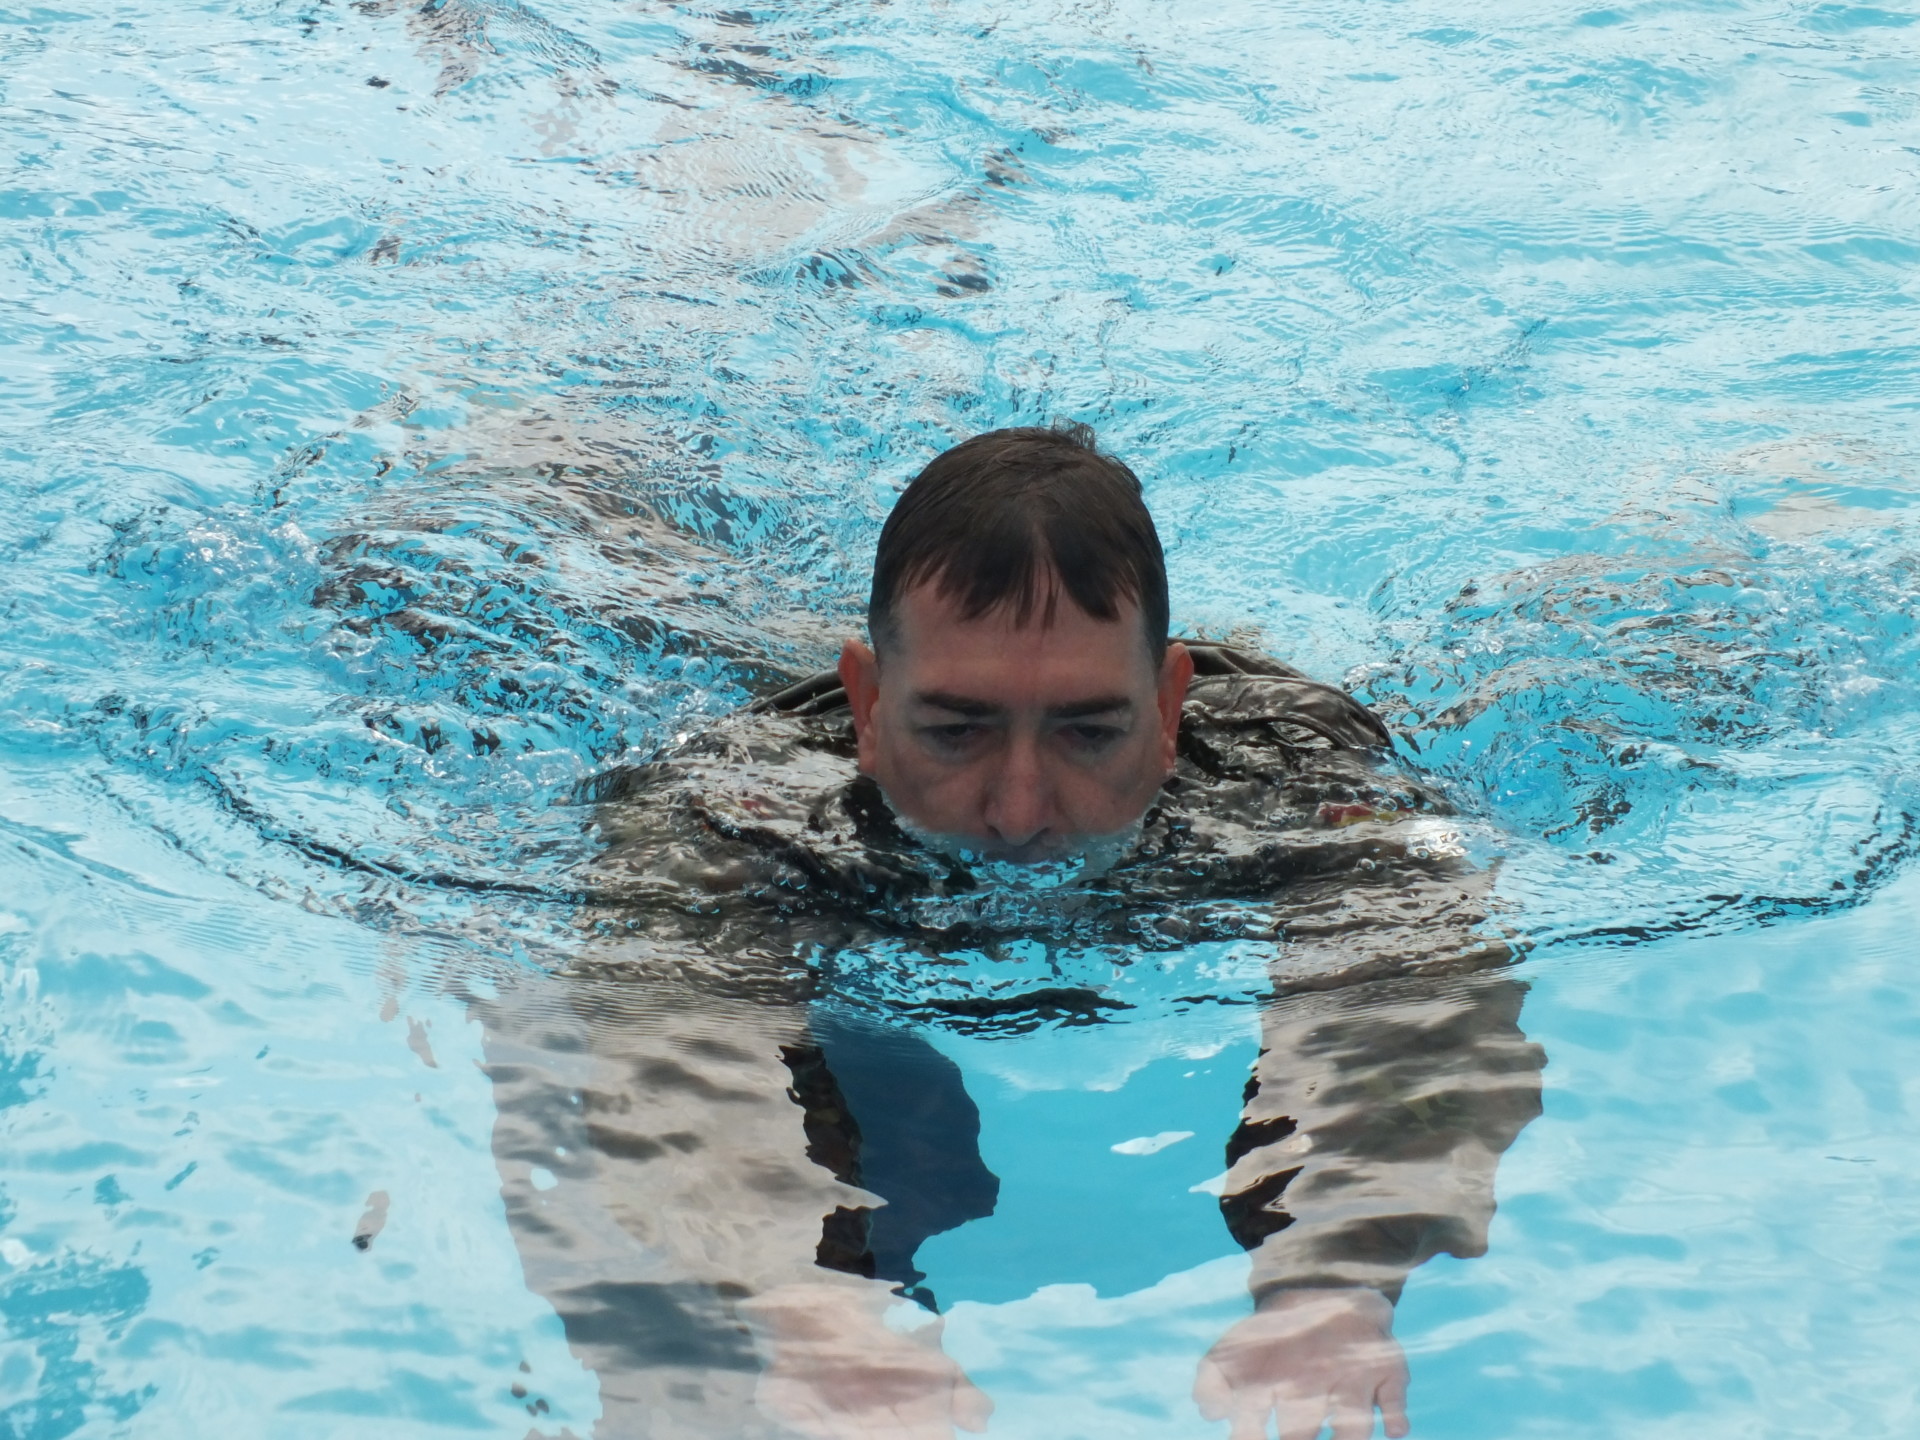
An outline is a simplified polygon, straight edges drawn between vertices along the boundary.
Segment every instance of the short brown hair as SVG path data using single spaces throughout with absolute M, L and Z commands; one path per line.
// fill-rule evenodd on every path
M 1124 463 L 1099 451 L 1093 431 L 1083 424 L 998 429 L 969 439 L 935 457 L 908 486 L 886 521 L 878 543 L 868 614 L 869 630 L 877 647 L 892 640 L 894 604 L 901 592 L 931 580 L 972 619 L 1005 605 L 1022 624 L 1038 609 L 1048 624 L 1060 588 L 1089 616 L 1114 621 L 1126 600 L 1138 603 L 1150 654 L 1157 659 L 1166 648 L 1169 613 L 1164 554 L 1136 476 Z

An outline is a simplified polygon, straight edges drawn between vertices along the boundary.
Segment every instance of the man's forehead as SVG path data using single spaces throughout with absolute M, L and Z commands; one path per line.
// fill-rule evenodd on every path
M 1049 621 L 1039 609 L 1022 618 L 1004 606 L 973 619 L 963 618 L 959 601 L 916 587 L 899 607 L 895 665 L 888 668 L 918 696 L 928 694 L 1005 703 L 1039 703 L 1052 707 L 1126 696 L 1154 683 L 1155 671 L 1141 643 L 1137 607 L 1109 621 L 1090 616 L 1064 595 Z

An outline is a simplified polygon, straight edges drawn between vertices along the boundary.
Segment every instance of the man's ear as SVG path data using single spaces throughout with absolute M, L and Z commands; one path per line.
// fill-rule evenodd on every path
M 1177 739 L 1187 691 L 1194 674 L 1194 662 L 1186 646 L 1179 642 L 1169 643 L 1161 665 L 1157 693 L 1160 730 L 1162 764 L 1168 774 L 1172 773 L 1177 753 Z
M 858 746 L 859 766 L 862 771 L 871 774 L 877 746 L 873 728 L 873 716 L 879 693 L 879 667 L 876 653 L 867 645 L 850 638 L 844 642 L 837 669 L 850 705 Z

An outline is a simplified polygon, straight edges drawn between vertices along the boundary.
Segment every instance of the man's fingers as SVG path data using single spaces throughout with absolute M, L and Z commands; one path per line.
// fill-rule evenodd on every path
M 1343 1389 L 1332 1397 L 1332 1430 L 1330 1440 L 1370 1440 L 1373 1432 L 1374 1403 L 1372 1390 Z
M 1381 1383 L 1374 1396 L 1382 1415 L 1385 1433 L 1392 1440 L 1403 1440 L 1411 1431 L 1406 1411 L 1408 1378 L 1403 1364 L 1397 1373 Z
M 1218 1421 L 1228 1417 L 1232 1410 L 1234 1401 L 1233 1391 L 1219 1365 L 1210 1356 L 1202 1359 L 1199 1365 L 1193 1390 L 1193 1398 L 1204 1418 L 1210 1421 Z
M 1304 1397 L 1297 1392 L 1289 1393 L 1282 1392 L 1275 1407 L 1279 1423 L 1278 1433 L 1281 1440 L 1318 1440 L 1327 1411 L 1327 1402 L 1325 1396 Z
M 1228 1440 L 1267 1440 L 1268 1433 L 1267 1420 L 1271 1408 L 1270 1397 L 1264 1391 L 1257 1393 L 1240 1392 L 1233 1397 L 1232 1423 Z
M 961 1373 L 955 1381 L 952 1406 L 954 1422 L 959 1428 L 975 1433 L 985 1432 L 995 1405 L 989 1396 Z

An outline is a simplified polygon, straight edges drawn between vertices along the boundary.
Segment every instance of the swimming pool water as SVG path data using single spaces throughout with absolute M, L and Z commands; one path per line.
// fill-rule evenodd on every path
M 872 541 L 896 487 L 952 438 L 1000 424 L 1083 418 L 1142 473 L 1169 548 L 1177 625 L 1256 641 L 1368 698 L 1499 845 L 1503 923 L 1530 940 L 1524 1027 L 1548 1052 L 1546 1111 L 1504 1158 L 1490 1254 L 1416 1271 L 1398 1312 L 1421 1437 L 1913 1434 L 1920 1032 L 1911 992 L 1920 778 L 1915 487 L 1920 29 L 1905 11 L 1839 4 L 1175 6 L 1169 3 L 679 6 L 258 2 L 0 9 L 0 1431 L 24 1436 L 590 1434 L 600 1390 L 523 1274 L 491 1145 L 496 1105 L 466 1001 L 570 955 L 569 872 L 592 843 L 563 797 L 580 778 L 733 706 L 770 672 L 820 663 L 857 618 Z M 990 1035 L 930 1031 L 978 1099 L 999 1208 L 923 1251 L 954 1353 L 999 1403 L 995 1435 L 1213 1435 L 1186 1399 L 1195 1359 L 1245 1305 L 1243 1260 L 1207 1192 L 1255 1045 L 1256 955 L 1203 947 L 1137 967 L 1046 955 L 961 977 L 984 988 L 1070 962 L 1134 1006 L 1118 1023 Z M 387 1217 L 366 1251 L 350 1243 L 375 1191 Z

